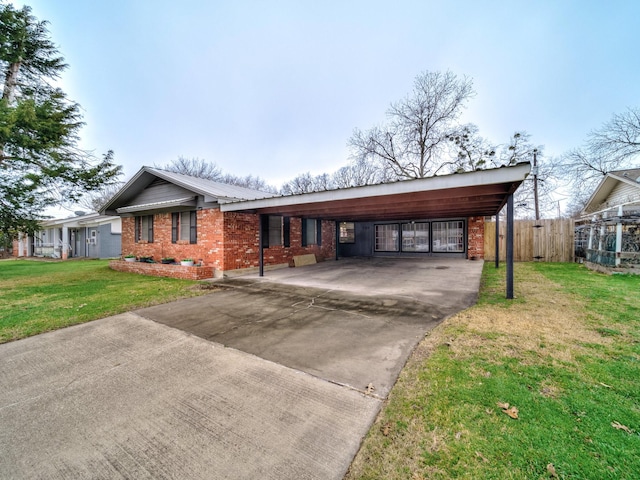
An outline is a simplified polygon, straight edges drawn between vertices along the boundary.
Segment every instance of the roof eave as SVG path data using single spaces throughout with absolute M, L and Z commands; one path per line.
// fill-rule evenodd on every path
M 302 205 L 330 200 L 348 200 L 406 193 L 412 193 L 427 190 L 433 191 L 470 186 L 477 186 L 511 182 L 519 184 L 527 177 L 531 170 L 531 162 L 522 162 L 514 166 L 471 172 L 389 183 L 318 192 L 267 198 L 263 199 L 235 201 L 226 203 L 222 202 L 220 206 L 222 212 L 227 212 L 253 210 L 283 206 Z
M 640 188 L 640 184 L 629 178 L 608 172 L 601 181 L 587 201 L 583 209 L 580 213 L 580 216 L 587 216 L 592 214 L 589 207 L 595 208 L 602 204 L 613 190 L 615 187 L 617 182 L 621 182 Z

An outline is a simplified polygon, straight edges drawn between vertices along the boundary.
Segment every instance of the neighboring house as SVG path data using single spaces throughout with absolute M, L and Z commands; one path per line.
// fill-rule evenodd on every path
M 17 257 L 47 257 L 63 259 L 84 257 L 89 258 L 108 258 L 119 257 L 121 253 L 121 219 L 117 216 L 106 216 L 95 212 L 86 214 L 79 212 L 75 217 L 48 220 L 41 222 L 41 229 L 33 236 L 21 235 L 14 243 L 13 254 Z
M 577 236 L 582 238 L 581 252 L 588 263 L 612 267 L 619 267 L 636 268 L 640 263 L 640 168 L 611 172 L 607 174 L 591 196 L 584 208 L 580 219 L 577 223 Z
M 112 262 L 112 269 L 186 278 L 203 278 L 251 269 L 292 265 L 299 256 L 314 256 L 319 261 L 345 256 L 454 256 L 464 258 L 482 259 L 484 255 L 484 217 L 497 214 L 530 171 L 530 163 L 509 167 L 408 181 L 294 195 L 279 196 L 144 166 L 101 210 L 102 214 L 122 217 L 122 255 L 153 260 L 154 264 Z M 195 277 L 180 267 L 157 264 L 165 258 L 194 260 L 200 267 Z

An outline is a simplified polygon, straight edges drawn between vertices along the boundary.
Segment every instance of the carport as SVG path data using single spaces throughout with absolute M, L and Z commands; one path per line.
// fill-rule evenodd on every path
M 390 221 L 408 221 L 417 218 L 447 219 L 451 218 L 495 216 L 497 232 L 499 227 L 499 214 L 506 204 L 507 237 L 506 242 L 506 253 L 507 275 L 506 298 L 513 299 L 513 219 L 514 215 L 513 194 L 531 171 L 530 162 L 522 162 L 513 166 L 420 179 L 287 196 L 223 203 L 220 207 L 222 212 L 246 212 L 260 215 L 262 226 L 270 215 L 305 217 L 336 222 L 336 237 L 339 237 L 339 222 Z M 264 276 L 264 257 L 265 235 L 263 228 L 260 232 L 259 275 Z M 498 243 L 499 235 L 496 233 L 496 267 L 499 267 Z M 336 261 L 338 257 L 338 238 L 336 238 Z

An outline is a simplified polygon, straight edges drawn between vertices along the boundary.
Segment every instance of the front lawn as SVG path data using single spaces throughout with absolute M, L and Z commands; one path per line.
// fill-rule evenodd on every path
M 347 479 L 531 479 L 554 478 L 579 479 L 640 479 L 640 276 L 604 276 L 576 264 L 529 263 L 515 265 L 516 300 L 504 300 L 504 267 L 497 271 L 489 262 L 485 267 L 479 304 L 443 322 L 422 341 L 407 364 L 347 475 Z
M 107 260 L 51 261 L 21 260 L 0 260 L 0 343 L 18 339 L 63 327 L 117 314 L 134 309 L 204 293 L 193 286 L 199 282 L 146 276 L 117 272 L 109 269 Z

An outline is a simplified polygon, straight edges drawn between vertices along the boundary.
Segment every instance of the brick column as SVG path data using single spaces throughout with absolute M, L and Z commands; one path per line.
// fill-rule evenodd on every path
M 478 217 L 468 217 L 468 247 L 467 251 L 468 259 L 484 259 L 484 219 L 483 215 Z

